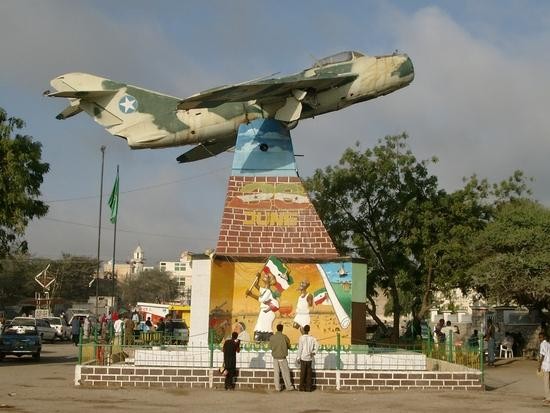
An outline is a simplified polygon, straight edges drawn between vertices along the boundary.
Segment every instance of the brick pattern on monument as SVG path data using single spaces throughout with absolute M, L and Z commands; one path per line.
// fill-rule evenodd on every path
M 294 177 L 231 176 L 229 180 L 223 216 L 216 250 L 217 254 L 235 256 L 250 256 L 254 257 L 272 255 L 291 258 L 337 258 L 339 255 L 332 241 L 306 193 L 300 178 Z M 305 196 L 301 196 L 302 204 L 286 203 L 282 201 L 265 200 L 256 202 L 242 202 L 244 185 L 268 186 L 283 188 L 295 185 L 299 185 Z
M 315 370 L 314 375 L 314 385 L 317 390 L 335 391 L 400 390 L 484 390 L 481 372 L 407 371 L 347 371 Z M 116 367 L 82 366 L 80 381 L 80 385 L 86 387 L 146 387 L 175 388 L 224 388 L 224 378 L 217 369 L 193 368 L 125 367 Z M 273 371 L 269 369 L 238 369 L 236 388 L 243 389 L 274 390 Z M 299 371 L 295 370 L 290 372 L 295 386 L 299 383 Z

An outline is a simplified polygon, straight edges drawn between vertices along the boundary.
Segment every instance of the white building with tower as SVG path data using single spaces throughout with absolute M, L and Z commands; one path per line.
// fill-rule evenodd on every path
M 133 252 L 132 257 L 129 261 L 123 263 L 115 263 L 114 270 L 116 277 L 118 281 L 123 281 L 129 277 L 140 273 L 146 270 L 153 269 L 155 268 L 150 266 L 145 266 L 145 261 L 144 250 L 139 244 Z M 109 262 L 104 263 L 103 268 L 104 277 L 109 277 L 112 272 L 113 268 L 112 264 L 112 260 L 107 261 Z

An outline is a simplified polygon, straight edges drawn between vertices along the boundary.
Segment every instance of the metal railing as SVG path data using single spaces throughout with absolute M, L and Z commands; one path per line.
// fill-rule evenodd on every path
M 319 341 L 336 341 L 336 344 L 320 344 L 316 359 L 317 368 L 333 370 L 358 370 L 381 369 L 414 370 L 426 369 L 427 359 L 438 360 L 460 365 L 483 372 L 484 368 L 484 347 L 482 339 L 475 343 L 455 346 L 451 333 L 446 342 L 436 343 L 430 336 L 425 340 L 418 340 L 394 344 L 382 342 L 370 342 L 364 345 L 342 345 L 339 332 L 335 336 L 324 338 Z M 111 329 L 102 335 L 96 330 L 87 339 L 80 335 L 78 364 L 107 365 L 121 363 L 131 364 L 138 359 L 143 363 L 150 361 L 153 365 L 170 366 L 174 360 L 184 363 L 188 361 L 197 367 L 215 367 L 223 361 L 222 344 L 215 342 L 211 332 L 207 343 L 190 345 L 181 343 L 177 338 L 164 332 L 133 332 L 126 334 L 123 330 L 119 336 Z M 241 343 L 241 350 L 238 360 L 238 368 L 271 368 L 271 361 L 269 343 Z M 297 345 L 292 345 L 289 351 L 289 364 L 292 365 L 295 360 Z M 148 350 L 164 350 L 154 352 Z

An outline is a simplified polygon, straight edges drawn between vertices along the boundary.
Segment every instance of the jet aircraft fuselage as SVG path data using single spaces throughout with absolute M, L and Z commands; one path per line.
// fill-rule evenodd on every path
M 410 58 L 405 54 L 395 54 L 383 56 L 368 56 L 351 51 L 340 53 L 318 61 L 311 67 L 299 73 L 284 77 L 253 81 L 211 89 L 183 99 L 177 98 L 84 73 L 70 73 L 53 79 L 51 84 L 57 91 L 47 95 L 55 97 L 64 97 L 70 99 L 70 106 L 58 115 L 58 119 L 65 119 L 84 110 L 112 134 L 126 139 L 131 149 L 159 148 L 197 144 L 197 146 L 178 158 L 179 162 L 189 162 L 217 154 L 233 147 L 239 125 L 260 118 L 272 118 L 280 121 L 290 129 L 295 127 L 299 121 L 341 109 L 351 105 L 385 95 L 408 85 L 414 79 L 414 70 Z

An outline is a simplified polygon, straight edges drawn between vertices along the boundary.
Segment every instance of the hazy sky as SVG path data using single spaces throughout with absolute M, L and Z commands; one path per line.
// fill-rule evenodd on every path
M 410 86 L 385 97 L 300 123 L 292 132 L 297 160 L 301 176 L 310 176 L 314 170 L 336 163 L 344 150 L 358 140 L 365 149 L 386 135 L 408 131 L 410 145 L 417 159 L 440 158 L 433 170 L 446 190 L 458 189 L 464 177 L 475 173 L 492 181 L 502 181 L 518 168 L 533 178 L 534 197 L 550 206 L 550 108 L 548 95 L 550 91 L 550 3 L 545 1 L 300 1 L 93 1 L 45 1 L 6 0 L 0 1 L 0 104 L 9 114 L 26 120 L 25 132 L 43 144 L 43 158 L 51 167 L 41 190 L 51 209 L 47 216 L 31 223 L 26 234 L 33 256 L 59 257 L 62 252 L 96 257 L 101 156 L 100 145 L 106 145 L 101 258 L 111 258 L 113 233 L 106 202 L 119 163 L 121 194 L 116 261 L 127 261 L 138 242 L 143 247 L 148 264 L 177 259 L 182 250 L 198 252 L 215 247 L 233 154 L 224 154 L 201 162 L 181 165 L 174 159 L 190 147 L 132 151 L 123 140 L 111 136 L 84 114 L 61 122 L 54 118 L 67 102 L 42 96 L 51 79 L 63 73 L 81 71 L 182 97 L 219 85 L 239 82 L 277 72 L 294 73 L 312 64 L 312 60 L 345 50 L 356 50 L 373 55 L 401 51 L 410 54 L 417 76 Z

